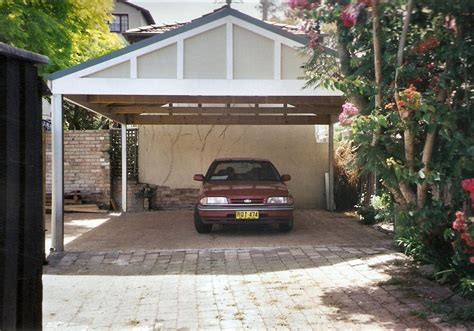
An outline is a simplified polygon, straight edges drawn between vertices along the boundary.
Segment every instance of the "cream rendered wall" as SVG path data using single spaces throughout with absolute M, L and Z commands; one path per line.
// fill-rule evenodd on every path
M 116 65 L 89 75 L 84 77 L 97 78 L 130 78 L 130 63 L 131 62 L 127 61 L 123 63 L 121 63 Z
M 233 73 L 234 79 L 274 79 L 274 42 L 271 40 L 234 24 L 233 29 Z
M 285 45 L 282 45 L 281 52 L 281 79 L 296 79 L 300 78 L 304 76 L 304 71 L 302 67 L 307 61 L 308 57 L 301 54 L 299 50 L 294 48 L 289 47 Z
M 144 55 L 137 58 L 137 72 L 138 78 L 177 78 L 177 47 L 176 43 L 163 48 L 162 48 L 150 53 Z
M 324 173 L 328 168 L 328 144 L 316 144 L 314 126 L 193 126 L 189 125 L 177 126 L 168 126 L 139 126 L 139 182 L 167 186 L 174 188 L 190 188 L 199 187 L 199 183 L 193 181 L 193 174 L 198 173 L 205 173 L 212 160 L 218 157 L 254 157 L 270 159 L 281 173 L 289 173 L 293 179 L 287 184 L 295 199 L 297 208 L 325 208 L 324 187 Z
M 147 23 L 144 18 L 140 10 L 133 8 L 132 7 L 119 2 L 114 1 L 114 8 L 113 13 L 116 14 L 128 14 L 129 18 L 129 29 L 135 28 L 147 25 Z
M 211 30 L 184 40 L 184 78 L 217 79 L 226 79 L 226 27 L 224 25 Z

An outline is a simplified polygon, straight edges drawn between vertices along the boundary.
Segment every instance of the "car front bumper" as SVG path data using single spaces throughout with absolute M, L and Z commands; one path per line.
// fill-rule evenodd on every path
M 286 223 L 293 218 L 293 205 L 229 205 L 210 206 L 198 205 L 197 210 L 202 222 L 205 224 L 258 224 Z M 236 211 L 259 211 L 259 219 L 236 219 Z

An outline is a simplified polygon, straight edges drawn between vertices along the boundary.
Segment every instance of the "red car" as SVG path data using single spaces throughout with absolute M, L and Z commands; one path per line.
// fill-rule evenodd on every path
M 211 232 L 213 224 L 268 224 L 277 223 L 281 232 L 289 232 L 293 226 L 293 210 L 294 201 L 284 182 L 292 178 L 288 175 L 280 175 L 274 166 L 270 161 L 262 159 L 233 159 L 217 159 L 212 162 L 206 175 L 198 174 L 194 176 L 194 180 L 203 182 L 195 209 L 194 220 L 195 228 L 198 233 L 207 233 Z

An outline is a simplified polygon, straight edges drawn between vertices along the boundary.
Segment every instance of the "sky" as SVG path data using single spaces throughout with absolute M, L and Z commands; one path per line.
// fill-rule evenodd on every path
M 225 0 L 187 0 L 183 1 L 163 0 L 128 0 L 131 2 L 149 10 L 154 19 L 157 24 L 188 21 L 197 18 L 227 4 Z M 257 7 L 259 3 L 259 0 L 233 0 L 231 7 L 246 14 L 257 18 L 261 18 L 261 14 Z

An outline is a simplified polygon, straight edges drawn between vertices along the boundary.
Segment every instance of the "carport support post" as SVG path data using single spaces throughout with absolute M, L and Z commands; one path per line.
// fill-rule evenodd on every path
M 334 128 L 332 116 L 331 117 L 331 121 L 328 128 L 328 156 L 329 178 L 329 208 L 330 212 L 335 210 L 334 195 Z
M 52 203 L 51 226 L 51 237 L 52 235 L 51 249 L 57 252 L 62 252 L 64 249 L 64 176 L 63 131 L 63 96 L 60 94 L 53 94 L 52 99 L 52 182 Z
M 122 123 L 121 128 L 121 148 L 122 163 L 121 161 L 122 168 L 121 166 L 122 174 L 122 197 L 121 199 L 122 211 L 125 212 L 127 211 L 127 179 L 128 175 L 127 166 L 128 165 L 127 158 L 127 125 Z

